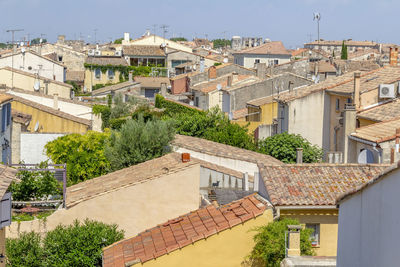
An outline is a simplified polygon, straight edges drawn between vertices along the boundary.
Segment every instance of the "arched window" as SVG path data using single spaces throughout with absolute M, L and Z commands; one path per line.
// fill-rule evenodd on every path
M 374 153 L 370 150 L 365 148 L 361 150 L 358 156 L 358 163 L 363 164 L 375 163 L 374 157 Z

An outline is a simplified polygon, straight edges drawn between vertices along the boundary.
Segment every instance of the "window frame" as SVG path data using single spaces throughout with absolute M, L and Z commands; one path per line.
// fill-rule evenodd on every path
M 115 77 L 115 71 L 112 69 L 107 69 L 107 76 L 109 80 L 113 80 Z M 112 76 L 111 77 L 110 72 L 112 72 Z
M 100 80 L 101 78 L 101 69 L 100 68 L 96 68 L 95 70 L 94 68 L 94 75 L 95 79 Z M 97 74 L 98 71 L 98 76 Z
M 309 229 L 313 229 L 314 230 L 312 234 L 311 233 L 310 238 L 312 245 L 312 247 L 320 247 L 320 224 L 318 223 L 306 223 L 305 227 Z M 317 243 L 313 243 L 314 240 Z

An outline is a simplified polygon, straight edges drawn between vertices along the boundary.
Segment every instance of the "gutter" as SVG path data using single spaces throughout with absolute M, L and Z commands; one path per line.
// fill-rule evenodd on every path
M 370 141 L 366 140 L 350 135 L 348 135 L 348 138 L 361 143 L 372 146 L 372 147 L 376 147 L 378 144 L 375 142 Z
M 337 206 L 335 205 L 329 205 L 319 206 L 313 205 L 315 206 L 273 206 L 273 210 L 274 210 L 276 214 L 273 218 L 273 220 L 276 220 L 280 218 L 280 211 L 283 210 L 313 210 L 332 209 L 337 209 Z

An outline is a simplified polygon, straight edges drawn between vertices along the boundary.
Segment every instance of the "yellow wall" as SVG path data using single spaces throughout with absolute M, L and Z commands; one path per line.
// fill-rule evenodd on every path
M 120 82 L 119 78 L 120 74 L 120 72 L 116 70 L 114 72 L 114 78 L 109 80 L 107 72 L 103 73 L 101 72 L 100 80 L 95 77 L 95 70 L 86 69 L 85 71 L 85 75 L 84 86 L 86 86 L 87 90 L 90 91 L 92 87 L 92 83 L 93 81 L 93 85 L 102 84 L 115 84 Z
M 39 120 L 39 132 L 44 133 L 86 133 L 90 126 L 84 124 L 63 118 L 41 110 L 24 104 L 14 100 L 12 103 L 12 109 L 26 114 L 32 115 L 32 119 L 27 129 L 31 132 L 34 132 L 34 127 Z
M 360 117 L 359 121 L 360 123 L 360 127 L 366 126 L 369 125 L 376 123 L 376 121 L 374 121 L 366 119 L 361 119 Z
M 271 103 L 265 104 L 260 107 L 261 109 L 261 120 L 262 124 L 269 125 L 273 123 L 273 119 L 276 119 L 278 115 L 277 113 L 278 111 L 278 106 L 277 102 L 273 102 Z
M 256 233 L 253 231 L 249 231 L 256 227 L 265 225 L 273 221 L 271 209 L 265 211 L 263 215 L 239 225 L 233 227 L 233 228 L 225 230 L 204 240 L 199 241 L 158 258 L 144 263 L 143 265 L 148 267 L 157 266 L 169 266 L 174 267 L 178 266 L 203 267 L 225 267 L 243 266 L 241 264 L 247 255 L 249 255 L 254 245 L 253 237 Z
M 36 78 L 29 75 L 25 75 L 15 72 L 14 71 L 13 85 L 16 88 L 22 89 L 24 90 L 34 92 L 34 85 L 37 80 Z M 52 95 L 56 94 L 60 97 L 69 99 L 70 97 L 71 86 L 60 82 L 54 83 L 56 82 L 50 82 L 48 85 L 48 95 Z M 0 69 L 0 84 L 5 84 L 10 88 L 12 85 L 12 72 L 6 69 Z M 43 79 L 39 79 L 40 83 L 40 92 L 44 92 L 45 88 L 45 84 Z
M 320 224 L 320 246 L 315 248 L 316 256 L 336 256 L 337 252 L 338 221 L 338 209 L 328 209 L 326 210 L 280 210 L 280 217 L 286 217 L 298 219 L 301 224 L 312 223 Z

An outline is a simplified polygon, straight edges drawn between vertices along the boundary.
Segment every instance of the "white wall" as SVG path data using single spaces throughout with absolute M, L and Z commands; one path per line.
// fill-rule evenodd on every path
M 11 68 L 13 64 L 14 69 L 16 69 L 28 72 L 32 74 L 37 74 L 40 67 L 39 65 L 43 66 L 39 72 L 39 75 L 46 78 L 51 80 L 55 80 L 60 82 L 64 82 L 65 78 L 64 67 L 56 63 L 34 54 L 27 52 L 23 55 L 22 53 L 11 56 L 0 58 L 0 68 L 7 66 Z M 12 57 L 14 57 L 14 61 L 12 64 Z
M 400 203 L 400 170 L 398 169 L 388 174 L 378 182 L 366 188 L 359 193 L 345 200 L 340 204 L 339 213 L 338 247 L 337 266 L 361 266 L 365 267 L 386 266 L 399 266 L 399 260 L 398 258 L 400 235 L 399 227 L 400 223 L 400 214 L 398 211 L 398 203 Z
M 49 159 L 44 152 L 44 146 L 49 142 L 61 136 L 63 136 L 66 134 L 56 134 L 34 133 L 21 133 L 20 160 L 28 164 L 36 164 Z
M 255 55 L 251 54 L 241 55 L 237 54 L 239 55 L 234 55 L 234 63 L 245 67 L 246 68 L 255 68 L 255 60 L 258 59 L 260 60 L 260 63 L 264 63 L 268 66 L 270 61 L 273 60 L 278 60 L 278 64 L 281 64 L 286 63 L 290 61 L 290 55 Z

